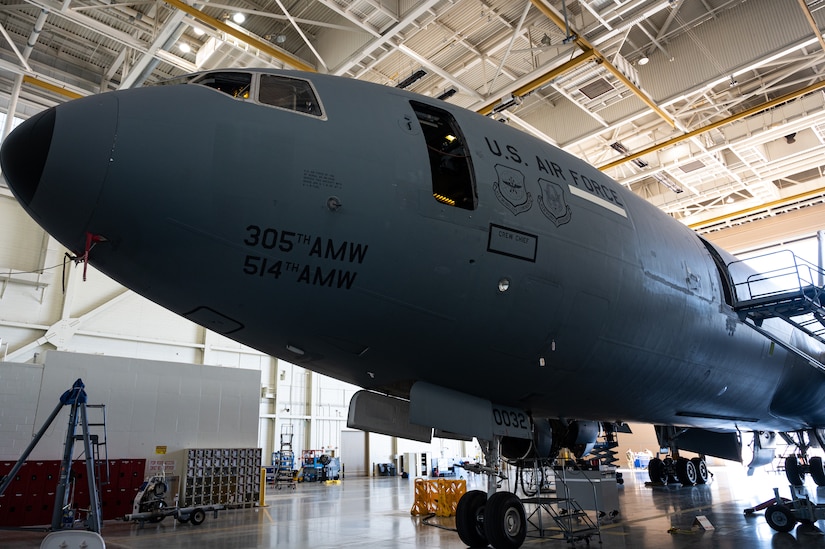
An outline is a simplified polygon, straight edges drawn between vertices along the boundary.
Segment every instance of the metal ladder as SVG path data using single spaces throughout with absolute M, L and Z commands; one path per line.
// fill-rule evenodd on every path
M 280 449 L 278 453 L 278 460 L 275 479 L 277 489 L 280 489 L 284 486 L 295 489 L 296 485 L 293 474 L 294 460 L 294 453 L 292 443 L 294 434 L 292 424 L 285 424 L 281 426 L 280 443 Z
M 41 440 L 64 406 L 69 406 L 69 418 L 58 482 L 55 493 L 55 504 L 52 517 L 51 530 L 57 530 L 73 527 L 66 518 L 72 518 L 69 500 L 69 488 L 71 481 L 71 465 L 75 442 L 79 440 L 83 442 L 84 451 L 87 456 L 93 455 L 91 438 L 87 416 L 87 396 L 84 383 L 78 378 L 71 388 L 62 394 L 57 405 L 8 474 L 0 481 L 0 495 L 3 494 L 37 444 Z M 96 477 L 92 461 L 87 459 L 85 463 L 90 503 L 86 521 L 88 530 L 99 534 L 101 527 L 101 515 L 99 495 L 96 483 Z M 79 425 L 82 435 L 75 436 Z
M 732 306 L 742 322 L 793 354 L 799 356 L 818 369 L 825 371 L 825 364 L 800 349 L 763 328 L 763 320 L 771 318 L 780 318 L 816 341 L 825 345 L 825 271 L 818 267 L 798 257 L 790 251 L 784 250 L 749 259 L 731 262 L 726 266 L 732 293 Z M 763 272 L 756 272 L 748 262 L 771 262 L 771 268 Z
M 90 444 L 92 456 L 85 456 L 85 450 L 74 460 L 77 461 L 84 459 L 91 459 L 94 464 L 98 481 L 97 486 L 99 488 L 110 483 L 110 472 L 108 456 L 106 421 L 106 405 L 102 404 L 86 404 L 87 414 L 89 410 L 99 410 L 102 416 L 99 421 L 95 422 L 88 421 L 87 426 L 89 433 Z M 75 441 L 83 441 L 83 435 L 75 435 Z M 101 448 L 103 448 L 103 456 L 101 459 Z
M 594 520 L 570 494 L 570 489 L 566 481 L 565 466 L 555 473 L 555 489 L 557 496 L 553 497 L 542 496 L 540 492 L 534 497 L 522 498 L 522 503 L 536 505 L 526 518 L 529 526 L 534 533 L 527 536 L 551 539 L 562 539 L 570 543 L 586 541 L 589 546 L 591 538 L 596 536 L 601 544 L 601 520 L 597 510 Z M 594 493 L 594 501 L 596 501 L 595 485 L 588 480 L 593 487 Z

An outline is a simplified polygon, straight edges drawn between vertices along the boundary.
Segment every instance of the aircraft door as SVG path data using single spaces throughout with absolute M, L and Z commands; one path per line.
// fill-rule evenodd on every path
M 476 185 L 471 159 L 466 141 L 454 117 L 445 110 L 419 102 L 410 101 L 421 128 L 426 145 L 432 182 L 432 197 L 435 202 L 466 210 L 475 210 L 478 203 Z

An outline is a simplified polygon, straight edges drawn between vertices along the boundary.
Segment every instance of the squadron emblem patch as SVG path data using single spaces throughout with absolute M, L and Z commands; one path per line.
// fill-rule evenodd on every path
M 545 216 L 553 222 L 556 228 L 570 221 L 571 215 L 571 209 L 565 200 L 563 188 L 559 185 L 553 182 L 543 179 L 538 180 L 541 191 L 538 201 L 540 209 Z
M 498 180 L 493 184 L 495 196 L 512 214 L 517 215 L 532 208 L 532 196 L 526 189 L 524 179 L 524 175 L 520 172 L 512 168 L 496 163 L 495 168 L 498 175 Z

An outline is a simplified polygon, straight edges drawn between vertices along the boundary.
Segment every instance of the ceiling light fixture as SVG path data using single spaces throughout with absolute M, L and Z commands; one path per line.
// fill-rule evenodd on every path
M 500 104 L 494 107 L 492 114 L 496 114 L 514 107 L 517 107 L 521 105 L 523 101 L 521 97 L 515 96 L 511 96 L 508 98 L 503 98 Z
M 237 24 L 242 24 L 244 23 L 246 18 L 244 14 L 239 12 L 237 12 L 232 16 L 232 20 Z
M 617 141 L 612 143 L 609 146 L 621 154 L 626 155 L 630 154 L 629 153 L 628 149 L 621 143 Z
M 403 89 L 408 87 L 418 80 L 424 77 L 427 73 L 425 70 L 421 69 L 414 73 L 410 76 L 400 82 L 395 86 L 398 88 Z
M 181 52 L 185 54 L 191 52 L 191 47 L 186 43 L 180 43 L 178 47 Z
M 638 60 L 638 64 L 642 66 L 643 66 L 649 63 L 649 59 L 647 56 L 643 56 Z
M 673 192 L 678 194 L 683 192 L 683 189 L 681 187 L 671 180 L 669 175 L 665 173 L 654 173 L 653 176 L 658 182 L 662 184 Z
M 437 97 L 438 99 L 443 101 L 453 96 L 458 91 L 454 88 L 451 88 L 446 91 Z

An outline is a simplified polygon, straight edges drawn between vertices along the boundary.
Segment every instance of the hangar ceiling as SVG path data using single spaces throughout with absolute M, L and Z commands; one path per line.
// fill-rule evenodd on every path
M 704 232 L 825 202 L 825 80 L 822 76 L 825 45 L 818 29 L 825 26 L 824 0 L 393 0 L 224 0 L 186 4 L 181 0 L 0 0 L 0 109 L 12 102 L 21 118 L 73 97 L 150 84 L 172 76 L 219 67 L 298 67 L 395 86 L 419 73 L 406 88 L 487 114 L 559 146 L 597 166 L 674 217 Z M 232 19 L 237 12 L 246 17 L 240 24 Z

